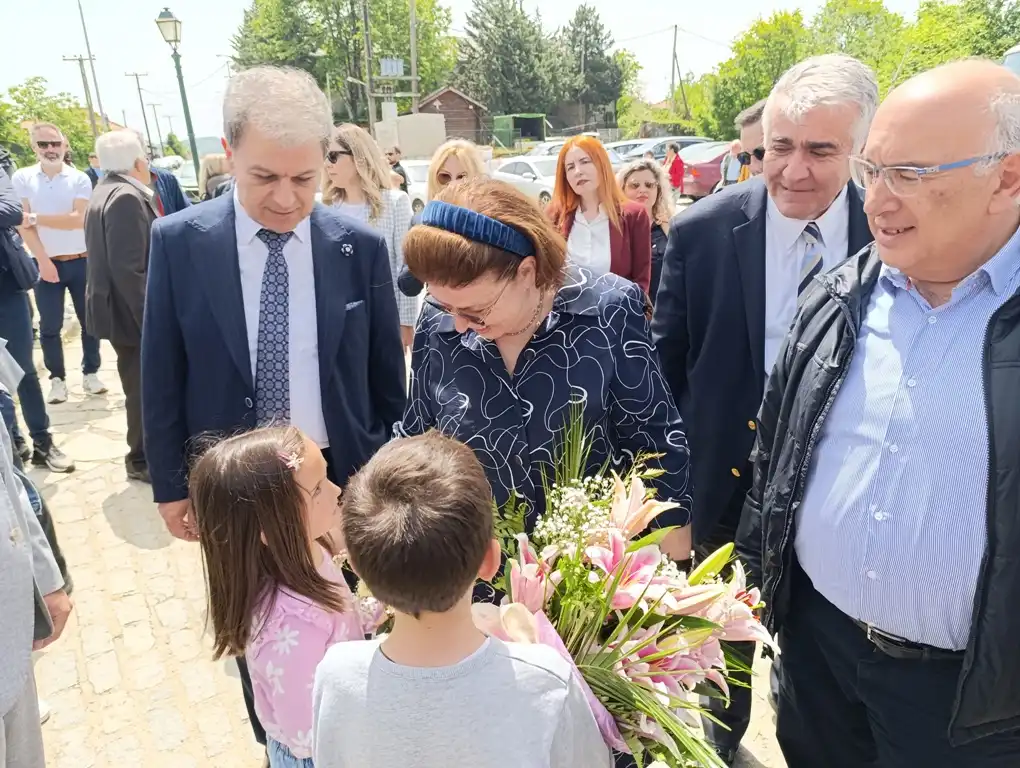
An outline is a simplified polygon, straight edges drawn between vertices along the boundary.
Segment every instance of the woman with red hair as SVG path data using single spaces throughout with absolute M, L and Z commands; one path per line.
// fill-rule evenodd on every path
M 569 261 L 598 273 L 612 273 L 636 282 L 647 294 L 651 275 L 651 244 L 649 215 L 643 206 L 627 200 L 617 182 L 606 150 L 596 137 L 576 136 L 568 140 L 559 153 L 554 194 L 547 210 L 554 224 L 567 240 Z

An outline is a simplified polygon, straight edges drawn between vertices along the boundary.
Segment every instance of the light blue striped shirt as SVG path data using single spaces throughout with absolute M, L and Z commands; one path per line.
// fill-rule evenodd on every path
M 982 357 L 990 316 L 1020 288 L 1020 234 L 1016 234 L 996 256 L 956 287 L 949 302 L 933 310 L 902 273 L 884 265 L 870 300 L 847 375 L 824 424 L 814 451 L 804 497 L 797 515 L 795 547 L 798 559 L 817 590 L 844 613 L 894 635 L 941 648 L 963 650 L 967 644 L 980 563 L 986 547 L 986 498 L 988 483 L 988 440 Z

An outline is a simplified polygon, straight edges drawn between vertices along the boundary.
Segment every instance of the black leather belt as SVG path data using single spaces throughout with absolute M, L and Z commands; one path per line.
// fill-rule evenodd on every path
M 910 641 L 883 631 L 874 626 L 858 620 L 852 619 L 855 624 L 865 633 L 868 640 L 879 650 L 891 658 L 902 660 L 962 660 L 964 652 L 945 649 Z

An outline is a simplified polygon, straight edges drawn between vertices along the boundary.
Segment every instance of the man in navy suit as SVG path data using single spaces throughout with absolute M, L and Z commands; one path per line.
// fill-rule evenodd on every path
M 850 181 L 849 156 L 863 146 L 879 97 L 872 70 L 848 56 L 827 55 L 806 60 L 790 69 L 776 85 L 764 109 L 765 155 L 762 176 L 724 189 L 678 216 L 672 224 L 651 328 L 664 372 L 688 429 L 694 491 L 693 535 L 696 552 L 702 556 L 735 539 L 744 499 L 752 482 L 750 457 L 765 384 L 797 308 L 799 291 L 822 272 L 837 265 L 872 242 L 859 191 Z M 729 730 L 705 720 L 706 736 L 727 763 L 731 763 L 750 721 L 751 689 L 731 686 L 731 705 L 715 698 L 707 707 Z M 741 648 L 748 664 L 753 659 L 753 644 Z
M 233 153 L 236 184 L 233 193 L 156 221 L 152 232 L 142 340 L 142 394 L 145 449 L 156 502 L 170 533 L 185 540 L 196 540 L 187 497 L 188 467 L 193 439 L 206 433 L 231 433 L 274 421 L 289 421 L 319 444 L 327 458 L 331 478 L 341 486 L 388 439 L 393 424 L 403 416 L 406 373 L 386 248 L 381 235 L 318 204 L 315 197 L 332 128 L 328 100 L 308 74 L 296 70 L 257 66 L 231 78 L 224 100 L 225 135 Z

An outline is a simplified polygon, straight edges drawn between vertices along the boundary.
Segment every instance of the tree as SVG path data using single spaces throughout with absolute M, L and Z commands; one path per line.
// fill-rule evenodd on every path
M 983 19 L 964 5 L 925 0 L 921 4 L 915 23 L 907 28 L 902 38 L 902 51 L 889 82 L 892 87 L 915 75 L 939 65 L 970 56 L 973 52 L 973 45 L 981 36 Z
M 1020 4 L 1014 0 L 964 0 L 962 6 L 969 16 L 981 21 L 974 29 L 970 44 L 972 55 L 985 57 L 994 60 L 1001 60 L 1007 50 L 1020 42 Z
M 253 0 L 251 7 L 244 12 L 241 27 L 232 39 L 233 61 L 240 69 L 262 64 L 296 67 L 308 71 L 313 71 L 317 61 L 314 54 L 319 50 L 322 34 L 316 27 L 310 3 L 305 0 Z
M 165 145 L 167 155 L 175 155 L 190 159 L 190 153 L 181 140 L 176 134 L 171 132 L 166 137 Z
M 565 49 L 561 42 L 552 40 L 544 34 L 539 18 L 528 17 L 517 0 L 475 0 L 466 21 L 466 38 L 460 45 L 458 62 L 454 77 L 457 86 L 485 105 L 494 114 L 551 110 L 564 97 L 571 86 L 570 67 L 564 62 Z
M 420 92 L 424 96 L 436 90 L 446 84 L 456 64 L 457 50 L 456 40 L 449 33 L 452 17 L 451 11 L 434 0 L 416 0 L 416 27 Z M 371 0 L 372 47 L 375 58 L 399 58 L 409 63 L 410 40 L 409 0 Z M 409 91 L 409 81 L 401 82 L 398 90 Z M 410 75 L 409 67 L 404 71 Z
M 8 123 L 12 122 L 18 127 L 12 131 L 6 128 L 8 133 L 12 133 L 13 152 L 18 159 L 19 165 L 35 162 L 31 153 L 27 133 L 20 127 L 23 122 L 48 122 L 57 126 L 66 138 L 71 149 L 73 159 L 76 165 L 87 164 L 87 157 L 94 144 L 87 112 L 69 93 L 50 94 L 47 90 L 47 81 L 41 77 L 31 77 L 22 84 L 10 88 L 8 92 L 9 108 L 4 110 Z
M 575 99 L 585 105 L 596 106 L 614 103 L 621 95 L 623 74 L 616 60 L 610 51 L 614 44 L 613 36 L 603 25 L 598 13 L 593 7 L 583 4 L 578 6 L 572 19 L 563 30 L 562 37 L 574 65 L 574 71 L 579 74 Z
M 875 70 L 881 85 L 887 86 L 894 74 L 896 66 L 903 53 L 903 36 L 906 25 L 902 17 L 887 10 L 881 0 L 829 0 L 814 18 L 809 29 L 810 54 L 818 54 L 839 52 L 855 57 Z
M 732 56 L 719 67 L 712 80 L 710 93 L 712 122 L 716 127 L 715 135 L 721 138 L 736 137 L 734 119 L 740 111 L 767 96 L 775 83 L 786 70 L 809 54 L 809 37 L 800 12 L 776 12 L 767 20 L 758 20 L 734 43 Z

